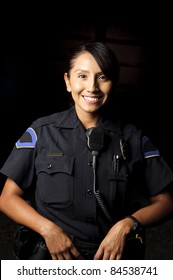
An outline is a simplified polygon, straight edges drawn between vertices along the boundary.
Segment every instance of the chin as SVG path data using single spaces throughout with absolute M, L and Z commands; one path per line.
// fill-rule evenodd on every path
M 86 109 L 85 111 L 92 114 L 99 113 L 101 111 L 102 107 L 98 107 L 98 108 L 91 109 L 90 107 L 90 109 Z

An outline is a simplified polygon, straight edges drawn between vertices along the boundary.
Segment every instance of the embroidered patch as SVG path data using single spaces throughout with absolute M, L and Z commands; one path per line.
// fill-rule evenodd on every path
M 142 145 L 144 158 L 156 157 L 160 156 L 160 154 L 159 150 L 155 148 L 155 147 L 147 136 L 144 136 L 142 139 Z
M 35 147 L 37 140 L 37 136 L 34 130 L 30 127 L 29 127 L 22 136 L 16 143 L 16 145 L 15 143 L 17 149 L 22 148 L 35 148 Z

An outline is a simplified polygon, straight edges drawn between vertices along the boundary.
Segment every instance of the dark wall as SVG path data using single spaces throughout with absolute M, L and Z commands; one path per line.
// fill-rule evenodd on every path
M 124 6 L 120 7 L 109 5 L 109 0 L 105 9 L 95 9 L 89 5 L 79 13 L 70 11 L 71 7 L 58 9 L 42 7 L 38 10 L 31 7 L 24 10 L 4 10 L 5 15 L 1 35 L 0 77 L 1 131 L 0 143 L 3 149 L 0 153 L 0 164 L 2 164 L 14 142 L 34 119 L 40 116 L 68 108 L 68 97 L 63 79 L 65 54 L 68 48 L 84 40 L 96 39 L 105 41 L 116 51 L 120 64 L 120 79 L 114 104 L 116 111 L 122 117 L 138 123 L 153 139 L 173 167 L 172 158 L 173 153 L 171 148 L 172 138 L 171 134 L 172 116 L 172 105 L 171 98 L 172 78 L 169 68 L 171 64 L 171 45 L 170 41 L 171 26 L 168 15 L 166 18 L 164 7 L 151 8 L 143 5 L 139 6 Z M 61 12 L 65 17 L 60 19 Z

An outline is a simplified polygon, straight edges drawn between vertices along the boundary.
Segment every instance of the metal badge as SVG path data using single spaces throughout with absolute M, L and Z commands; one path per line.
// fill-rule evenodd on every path
M 128 153 L 127 144 L 124 138 L 122 137 L 120 140 L 120 148 L 123 159 L 126 161 L 128 160 Z

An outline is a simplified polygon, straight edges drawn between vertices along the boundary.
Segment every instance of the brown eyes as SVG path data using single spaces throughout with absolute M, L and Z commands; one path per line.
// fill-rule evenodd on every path
M 100 80 L 104 80 L 103 81 L 107 80 L 107 77 L 105 75 L 101 75 L 97 77 L 99 81 Z M 84 79 L 87 79 L 89 77 L 85 74 L 80 74 L 79 73 L 78 78 Z

